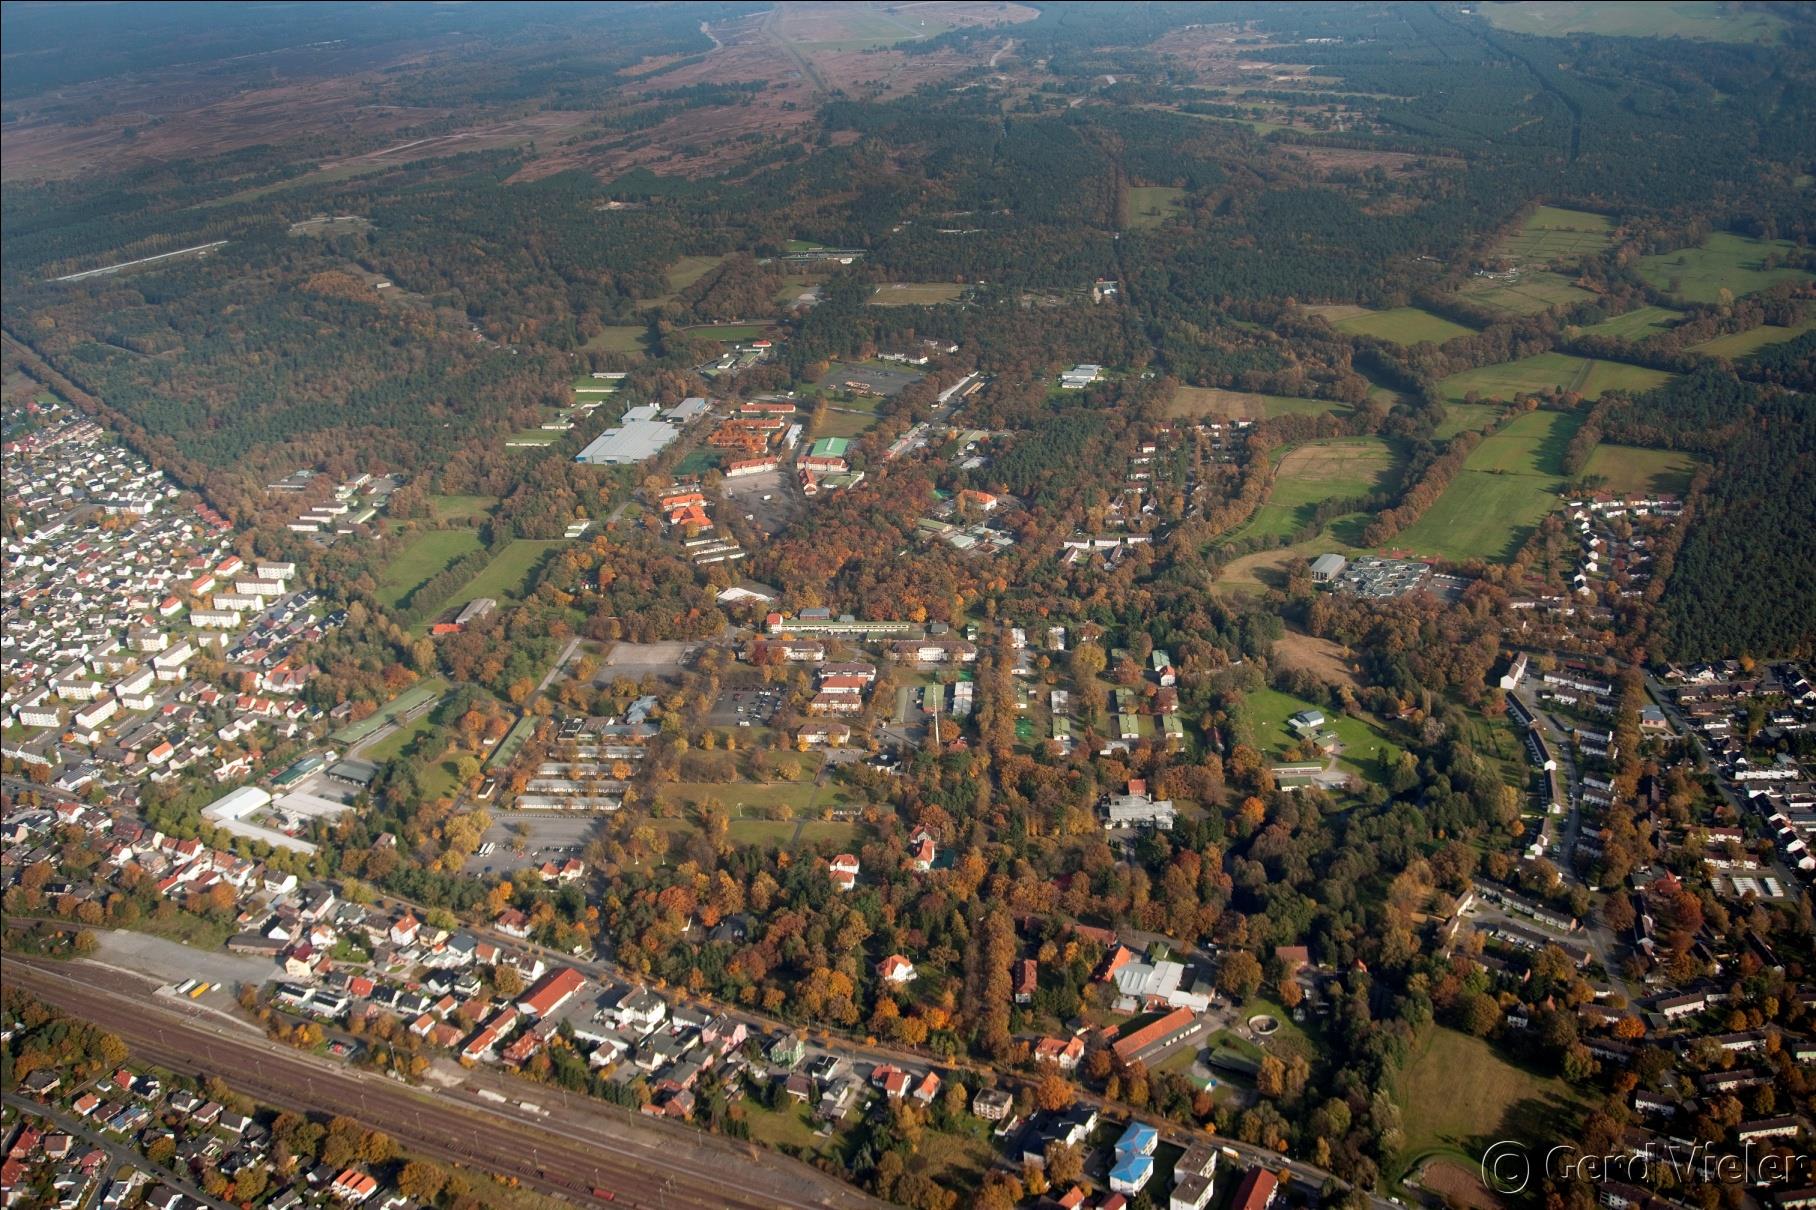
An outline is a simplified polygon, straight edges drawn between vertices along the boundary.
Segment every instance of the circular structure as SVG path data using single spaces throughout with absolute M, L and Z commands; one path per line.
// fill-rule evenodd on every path
M 1260 1037 L 1266 1037 L 1271 1035 L 1279 1029 L 1281 1023 L 1274 1016 L 1267 1014 L 1258 1014 L 1249 1018 L 1247 1023 L 1254 1034 Z

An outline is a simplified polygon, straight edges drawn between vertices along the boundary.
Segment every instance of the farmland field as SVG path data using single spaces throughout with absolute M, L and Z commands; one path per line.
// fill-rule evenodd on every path
M 1319 415 L 1327 412 L 1342 413 L 1349 411 L 1348 405 L 1333 401 L 1268 395 L 1220 389 L 1179 386 L 1167 408 L 1167 416 L 1175 418 L 1200 417 L 1230 419 L 1258 419 L 1289 415 Z
M 1500 415 L 1502 408 L 1488 404 L 1473 404 L 1450 402 L 1446 404 L 1446 418 L 1434 429 L 1434 435 L 1441 440 L 1447 440 L 1464 431 L 1484 429 Z
M 1269 497 L 1241 533 L 1243 537 L 1266 536 L 1285 538 L 1310 520 L 1316 506 L 1326 500 L 1367 494 L 1388 485 L 1396 474 L 1400 460 L 1386 442 L 1376 438 L 1347 438 L 1304 443 L 1287 453 L 1280 461 Z
M 1472 391 L 1482 400 L 1497 399 L 1509 402 L 1522 395 L 1541 394 L 1558 387 L 1592 399 L 1611 389 L 1642 391 L 1659 387 L 1672 377 L 1667 373 L 1618 363 L 1549 352 L 1516 361 L 1478 368 L 1445 378 L 1438 384 L 1448 404 L 1462 403 Z
M 1513 280 L 1503 281 L 1486 278 L 1473 278 L 1461 291 L 1465 297 L 1481 306 L 1511 314 L 1533 314 L 1555 306 L 1570 306 L 1590 300 L 1595 296 L 1573 284 L 1562 274 L 1540 270 L 1520 272 Z
M 1608 217 L 1595 213 L 1540 206 L 1528 219 L 1521 230 L 1498 241 L 1493 250 L 1496 254 L 1522 265 L 1569 264 L 1588 254 L 1594 254 L 1606 250 L 1611 244 L 1614 224 Z
M 416 588 L 462 557 L 480 548 L 479 536 L 472 528 L 446 530 L 423 530 L 416 534 L 385 566 L 379 577 L 376 594 L 381 604 L 393 609 Z
M 1458 336 L 1472 334 L 1471 329 L 1418 308 L 1407 306 L 1379 312 L 1366 312 L 1333 320 L 1331 325 L 1339 331 L 1355 335 L 1374 337 L 1405 345 L 1426 341 L 1440 343 Z
M 1136 229 L 1157 227 L 1182 213 L 1182 201 L 1186 191 L 1182 188 L 1151 186 L 1132 186 L 1127 189 L 1125 225 Z
M 1657 306 L 1645 306 L 1582 329 L 1585 334 L 1632 341 L 1640 341 L 1667 330 L 1682 317 L 1682 313 L 1671 309 Z
M 1658 494 L 1683 496 L 1699 461 L 1690 454 L 1670 450 L 1603 444 L 1594 450 L 1584 469 L 1584 474 L 1605 479 L 1607 489 L 1625 495 L 1649 495 Z
M 1558 493 L 1564 485 L 1562 463 L 1564 449 L 1582 420 L 1579 415 L 1535 410 L 1522 416 L 1502 430 L 1483 440 L 1439 499 L 1419 519 L 1392 540 L 1391 546 L 1416 553 L 1461 561 L 1472 559 L 1505 560 L 1513 555 L 1539 521 L 1558 503 Z
M 1725 358 L 1744 358 L 1767 346 L 1790 340 L 1816 329 L 1816 319 L 1802 321 L 1793 328 L 1767 324 L 1742 332 L 1716 338 L 1690 347 L 1692 351 Z
M 1518 33 L 1553 37 L 1579 33 L 1609 36 L 1674 37 L 1723 42 L 1776 42 L 1780 37 L 1783 21 L 1769 11 L 1742 11 L 1714 0 L 1676 0 L 1670 3 L 1635 4 L 1622 0 L 1537 0 L 1529 4 L 1485 6 L 1485 18 L 1496 27 Z
M 923 282 L 919 283 L 885 283 L 878 286 L 869 300 L 870 305 L 885 306 L 933 305 L 957 301 L 963 296 L 964 287 L 955 283 Z
M 1765 268 L 1763 261 L 1769 253 L 1783 257 L 1794 248 L 1788 241 L 1763 241 L 1717 231 L 1700 247 L 1642 257 L 1636 264 L 1641 275 L 1655 287 L 1695 302 L 1716 302 L 1723 287 L 1738 297 L 1783 281 L 1810 280 L 1809 272 L 1792 267 Z

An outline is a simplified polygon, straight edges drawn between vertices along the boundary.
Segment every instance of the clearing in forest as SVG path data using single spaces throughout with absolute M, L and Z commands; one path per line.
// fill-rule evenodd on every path
M 1541 205 L 1526 221 L 1520 230 L 1497 241 L 1492 254 L 1521 265 L 1571 265 L 1586 255 L 1593 255 L 1606 250 L 1613 242 L 1614 222 L 1605 215 Z
M 1571 307 L 1591 300 L 1596 296 L 1578 287 L 1564 275 L 1546 270 L 1523 270 L 1504 275 L 1473 277 L 1462 289 L 1461 294 L 1470 301 L 1493 310 L 1516 315 L 1534 314 L 1555 307 Z
M 418 587 L 464 556 L 480 548 L 479 534 L 471 527 L 445 530 L 422 530 L 415 534 L 386 564 L 380 574 L 375 594 L 383 606 L 394 610 Z
M 1417 520 L 1389 542 L 1395 548 L 1461 562 L 1476 559 L 1504 562 L 1515 554 L 1540 520 L 1558 503 L 1563 484 L 1563 453 L 1583 418 L 1577 414 L 1534 410 L 1519 417 L 1505 428 L 1481 441 L 1442 495 Z
M 1584 334 L 1633 341 L 1642 341 L 1667 330 L 1682 318 L 1682 312 L 1662 307 L 1648 305 L 1582 329 Z
M 1646 391 L 1666 384 L 1673 376 L 1665 372 L 1597 359 L 1583 358 L 1555 352 L 1548 352 L 1519 360 L 1483 367 L 1447 377 L 1437 384 L 1448 404 L 1462 404 L 1473 391 L 1478 400 L 1510 401 L 1522 396 L 1547 393 L 1554 388 L 1570 391 L 1590 400 L 1609 390 Z
M 1745 358 L 1768 346 L 1791 340 L 1816 329 L 1816 319 L 1806 319 L 1791 327 L 1766 324 L 1749 330 L 1720 337 L 1691 346 L 1691 350 L 1713 356 L 1734 359 Z
M 1628 496 L 1666 495 L 1683 497 L 1700 461 L 1692 455 L 1680 451 L 1609 444 L 1601 444 L 1594 450 L 1584 468 L 1584 475 L 1601 478 L 1605 490 Z
M 1642 257 L 1637 262 L 1638 271 L 1653 286 L 1692 302 L 1716 303 L 1725 287 L 1736 298 L 1784 281 L 1809 281 L 1812 275 L 1808 271 L 1775 263 L 1768 267 L 1767 260 L 1783 261 L 1795 248 L 1786 240 L 1765 241 L 1717 231 L 1699 247 Z
M 1378 312 L 1363 310 L 1359 313 L 1331 319 L 1332 326 L 1339 331 L 1354 335 L 1373 337 L 1404 345 L 1409 345 L 1427 341 L 1440 344 L 1455 337 L 1472 334 L 1472 329 L 1416 307 L 1406 306 Z
M 1334 401 L 1271 395 L 1214 388 L 1183 386 L 1178 387 L 1168 405 L 1166 415 L 1173 418 L 1212 419 L 1262 419 L 1291 415 L 1318 415 L 1326 413 L 1347 413 L 1350 405 Z
M 1183 199 L 1186 192 L 1183 188 L 1155 186 L 1131 186 L 1126 189 L 1125 202 L 1124 227 L 1140 229 L 1159 227 L 1183 214 Z
M 1318 505 L 1333 499 L 1366 495 L 1386 487 L 1396 477 L 1401 460 L 1386 442 L 1373 436 L 1308 442 L 1292 449 L 1280 460 L 1268 498 L 1238 536 L 1245 537 L 1267 536 L 1285 538 L 1310 522 Z
M 964 287 L 954 283 L 929 282 L 911 283 L 886 283 L 878 286 L 868 301 L 873 306 L 935 305 L 957 301 L 963 297 Z

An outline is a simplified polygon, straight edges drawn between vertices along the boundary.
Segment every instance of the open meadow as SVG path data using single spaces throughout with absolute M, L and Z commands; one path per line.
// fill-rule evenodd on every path
M 1333 401 L 1270 395 L 1213 388 L 1182 386 L 1177 388 L 1165 412 L 1169 418 L 1215 420 L 1260 419 L 1291 415 L 1320 415 L 1326 413 L 1344 414 L 1350 410 L 1349 405 Z
M 1682 318 L 1682 312 L 1662 307 L 1648 305 L 1582 329 L 1585 334 L 1632 341 L 1642 341 L 1667 330 Z
M 954 302 L 963 297 L 964 287 L 956 283 L 922 282 L 918 283 L 885 283 L 878 286 L 868 301 L 871 305 L 882 306 L 932 305 Z
M 1125 226 L 1137 229 L 1158 227 L 1182 214 L 1185 190 L 1181 188 L 1156 186 L 1130 186 L 1125 197 Z
M 1472 392 L 1478 400 L 1500 400 L 1508 403 L 1521 396 L 1543 394 L 1556 387 L 1593 400 L 1608 390 L 1647 391 L 1663 385 L 1673 377 L 1667 373 L 1620 363 L 1550 352 L 1519 360 L 1483 367 L 1447 377 L 1437 384 L 1448 404 L 1464 403 Z
M 1794 339 L 1810 331 L 1816 331 L 1816 319 L 1807 319 L 1792 327 L 1764 324 L 1749 330 L 1720 337 L 1691 346 L 1691 350 L 1713 356 L 1734 359 L 1745 358 L 1768 346 Z
M 1365 495 L 1389 486 L 1397 474 L 1402 460 L 1388 443 L 1378 438 L 1364 437 L 1307 442 L 1290 450 L 1280 459 L 1268 499 L 1238 535 L 1242 537 L 1267 536 L 1285 538 L 1309 522 L 1317 505 L 1332 499 Z
M 1674 37 L 1723 42 L 1774 42 L 1780 38 L 1784 21 L 1766 9 L 1743 10 L 1717 0 L 1675 0 L 1671 3 L 1636 4 L 1626 0 L 1535 0 L 1526 4 L 1485 6 L 1484 15 L 1493 26 L 1517 33 L 1556 37 L 1572 34 L 1636 37 Z
M 1625 495 L 1668 495 L 1681 497 L 1687 490 L 1698 463 L 1697 457 L 1678 451 L 1601 443 L 1593 452 L 1584 468 L 1585 476 L 1600 478 L 1606 490 Z
M 1595 296 L 1572 283 L 1568 277 L 1550 270 L 1529 270 L 1518 271 L 1509 278 L 1480 276 L 1472 278 L 1460 291 L 1465 298 L 1481 306 L 1508 314 L 1519 315 L 1534 314 L 1556 306 L 1569 307 L 1592 300 Z
M 1527 219 L 1520 230 L 1504 237 L 1493 247 L 1494 254 L 1521 265 L 1570 265 L 1582 257 L 1605 251 L 1613 242 L 1614 222 L 1605 215 L 1540 205 Z
M 1427 341 L 1440 344 L 1455 337 L 1472 334 L 1472 329 L 1416 307 L 1406 306 L 1377 312 L 1366 310 L 1331 320 L 1332 326 L 1339 331 L 1353 335 L 1373 337 L 1404 345 L 1409 345 Z
M 445 530 L 423 530 L 414 535 L 386 564 L 379 577 L 376 594 L 381 604 L 393 610 L 418 587 L 459 559 L 480 548 L 479 534 L 471 527 Z
M 1788 241 L 1762 241 L 1725 232 L 1715 232 L 1699 247 L 1642 257 L 1636 262 L 1639 273 L 1653 286 L 1689 301 L 1710 303 L 1717 302 L 1724 287 L 1736 298 L 1784 281 L 1810 281 L 1811 274 L 1801 269 L 1780 265 L 1768 268 L 1765 261 L 1769 255 L 1782 259 L 1794 249 Z
M 1563 485 L 1563 453 L 1581 421 L 1580 415 L 1535 410 L 1518 418 L 1505 428 L 1482 441 L 1444 492 L 1420 518 L 1393 539 L 1390 545 L 1401 550 L 1459 561 L 1474 559 L 1501 561 L 1510 559 L 1540 520 L 1557 505 Z

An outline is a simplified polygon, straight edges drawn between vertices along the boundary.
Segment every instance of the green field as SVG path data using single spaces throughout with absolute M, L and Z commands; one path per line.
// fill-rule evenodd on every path
M 1503 409 L 1495 405 L 1448 402 L 1444 421 L 1435 427 L 1434 434 L 1439 440 L 1447 440 L 1464 431 L 1484 429 L 1500 415 Z
M 1523 265 L 1571 264 L 1585 256 L 1605 251 L 1613 241 L 1614 222 L 1605 215 L 1541 205 L 1527 220 L 1520 231 L 1504 237 L 1495 244 L 1494 254 Z
M 497 497 L 480 495 L 432 495 L 427 499 L 431 515 L 439 522 L 461 522 L 469 524 L 479 524 L 498 502 Z
M 824 419 L 813 426 L 813 439 L 828 437 L 856 438 L 873 427 L 879 421 L 874 413 L 859 413 L 829 408 Z
M 698 281 L 723 261 L 724 257 L 719 255 L 703 256 L 682 256 L 666 271 L 667 291 L 656 299 L 642 301 L 657 303 L 669 302 L 681 291 Z
M 1319 415 L 1327 413 L 1345 414 L 1351 410 L 1348 405 L 1334 401 L 1270 395 L 1213 388 L 1182 386 L 1177 388 L 1165 412 L 1170 418 L 1259 419 L 1291 415 Z
M 1363 495 L 1388 486 L 1397 475 L 1401 459 L 1385 441 L 1370 437 L 1307 442 L 1290 450 L 1279 462 L 1268 499 L 1238 536 L 1286 538 L 1311 520 L 1316 506 L 1330 499 Z
M 384 606 L 393 610 L 416 588 L 462 557 L 480 548 L 479 536 L 471 527 L 446 530 L 423 530 L 414 535 L 400 551 L 388 561 L 380 575 L 375 595 Z
M 1391 541 L 1393 548 L 1460 561 L 1478 558 L 1497 561 L 1509 560 L 1537 524 L 1557 503 L 1563 484 L 1562 453 L 1581 421 L 1581 415 L 1536 410 L 1521 416 L 1507 427 L 1483 440 L 1439 499 L 1420 518 Z
M 546 540 L 516 539 L 506 545 L 477 575 L 458 591 L 441 608 L 464 604 L 480 597 L 490 597 L 503 602 L 523 600 L 528 596 L 532 577 L 547 555 L 569 544 L 563 539 Z
M 1504 281 L 1481 277 L 1473 278 L 1462 289 L 1463 296 L 1476 304 L 1506 313 L 1519 315 L 1534 314 L 1555 306 L 1569 307 L 1593 299 L 1594 295 L 1574 285 L 1567 277 L 1554 272 L 1539 270 L 1520 272 L 1514 280 Z
M 1584 475 L 1602 478 L 1608 490 L 1625 495 L 1669 495 L 1681 497 L 1687 490 L 1698 463 L 1696 457 L 1679 451 L 1605 444 L 1601 444 L 1593 451 L 1584 469 Z
M 1483 15 L 1493 26 L 1516 33 L 1555 37 L 1575 34 L 1640 37 L 1673 37 L 1722 42 L 1777 42 L 1784 24 L 1776 14 L 1756 9 L 1743 10 L 1718 0 L 1685 0 L 1640 4 L 1625 0 L 1534 0 L 1528 3 L 1483 5 Z
M 1763 259 L 1771 252 L 1782 258 L 1794 249 L 1788 241 L 1763 241 L 1717 231 L 1701 247 L 1642 257 L 1636 264 L 1641 275 L 1655 287 L 1694 302 L 1716 302 L 1723 287 L 1739 298 L 1783 281 L 1810 280 L 1809 272 L 1792 267 L 1764 268 Z
M 723 324 L 688 328 L 687 332 L 691 337 L 728 342 L 737 342 L 753 340 L 761 336 L 767 329 L 765 325 L 755 324 Z
M 1183 200 L 1186 191 L 1182 188 L 1153 186 L 1132 186 L 1127 189 L 1125 226 L 1138 229 L 1158 227 L 1183 213 Z
M 671 805 L 697 805 L 714 798 L 729 808 L 734 816 L 742 815 L 740 808 L 754 808 L 764 810 L 782 806 L 790 807 L 797 815 L 804 813 L 814 800 L 817 787 L 810 776 L 799 781 L 764 783 L 739 782 L 721 783 L 697 782 L 679 782 L 664 784 L 657 791 L 658 800 Z
M 556 443 L 566 435 L 564 431 L 536 429 L 531 429 L 513 433 L 507 440 L 507 445 L 519 448 L 527 446 L 548 446 Z
M 1585 334 L 1632 341 L 1641 341 L 1667 330 L 1683 317 L 1681 312 L 1659 306 L 1645 306 L 1582 329 Z
M 1406 306 L 1378 312 L 1366 312 L 1336 320 L 1331 324 L 1336 330 L 1355 335 L 1373 337 L 1404 345 L 1426 341 L 1441 343 L 1458 336 L 1473 334 L 1471 329 L 1416 307 Z
M 1542 394 L 1553 388 L 1563 388 L 1593 400 L 1608 390 L 1646 391 L 1665 384 L 1672 376 L 1666 373 L 1625 364 L 1550 352 L 1516 361 L 1478 368 L 1445 378 L 1438 383 L 1447 404 L 1462 403 L 1472 391 L 1479 400 L 1499 399 L 1507 403 L 1522 395 Z
M 1733 359 L 1744 358 L 1767 346 L 1790 340 L 1816 329 L 1816 319 L 1807 319 L 1792 327 L 1767 324 L 1742 332 L 1720 337 L 1691 346 L 1693 351 L 1713 356 Z
M 1244 694 L 1241 710 L 1254 732 L 1258 746 L 1269 761 L 1285 761 L 1287 751 L 1298 741 L 1287 720 L 1294 714 L 1307 709 L 1321 709 L 1327 719 L 1324 729 L 1334 731 L 1344 748 L 1338 766 L 1363 778 L 1377 778 L 1389 762 L 1398 761 L 1399 751 L 1382 733 L 1360 719 L 1339 713 L 1275 689 L 1261 689 Z
M 620 325 L 605 327 L 582 346 L 583 351 L 593 351 L 623 353 L 640 353 L 644 351 L 648 329 L 643 325 Z
M 1401 1072 L 1395 1097 L 1402 1110 L 1405 1145 L 1392 1176 L 1396 1178 L 1418 1160 L 1435 1153 L 1466 1157 L 1472 1172 L 1487 1144 L 1502 1138 L 1566 1138 L 1582 1107 L 1569 1086 L 1559 1079 L 1535 1074 L 1505 1061 L 1487 1042 L 1445 1027 L 1432 1026 L 1416 1046 L 1412 1057 Z
M 871 305 L 884 306 L 934 305 L 957 301 L 963 296 L 964 287 L 954 283 L 928 282 L 910 283 L 886 283 L 878 286 L 868 301 Z

